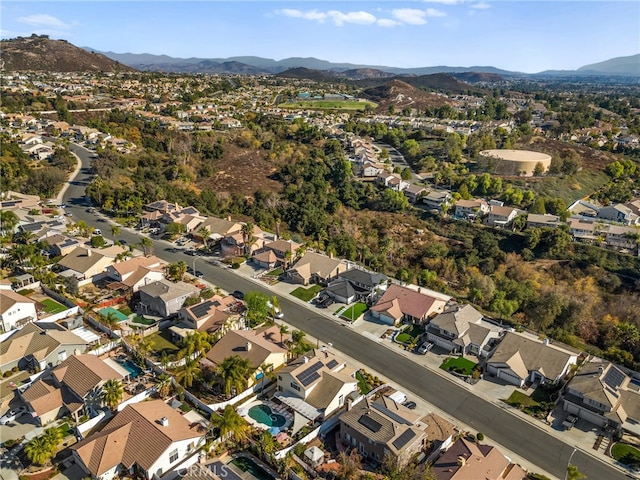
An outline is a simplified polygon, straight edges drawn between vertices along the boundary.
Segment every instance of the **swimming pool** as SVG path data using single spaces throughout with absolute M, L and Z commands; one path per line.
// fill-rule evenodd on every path
M 100 310 L 98 312 L 106 317 L 108 317 L 111 313 L 118 323 L 125 320 L 129 317 L 118 310 L 112 307 L 107 307 Z
M 257 464 L 254 460 L 248 457 L 241 456 L 234 459 L 229 463 L 234 465 L 244 472 L 248 472 L 254 477 L 259 480 L 275 480 L 275 477 L 272 475 L 261 466 Z
M 142 373 L 142 369 L 138 366 L 129 360 L 125 360 L 123 361 L 118 361 L 119 364 L 128 371 L 131 378 L 135 378 L 141 375 Z
M 286 418 L 282 415 L 272 412 L 271 408 L 267 405 L 263 404 L 259 404 L 251 407 L 248 412 L 248 415 L 253 419 L 260 423 L 269 427 L 280 427 L 284 426 L 286 422 Z

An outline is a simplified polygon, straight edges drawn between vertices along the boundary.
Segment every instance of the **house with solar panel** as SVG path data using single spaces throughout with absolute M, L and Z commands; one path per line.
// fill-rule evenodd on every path
M 561 405 L 565 411 L 602 428 L 623 429 L 640 436 L 640 374 L 633 377 L 624 372 L 621 368 L 611 363 L 599 359 L 584 364 L 572 379 L 566 385 L 561 396 Z
M 355 377 L 356 369 L 347 365 L 345 360 L 326 347 L 319 349 L 314 349 L 287 366 L 278 372 L 277 392 L 275 398 L 309 419 L 314 420 L 318 418 L 324 420 L 345 405 L 349 394 L 357 390 L 357 381 Z M 312 419 L 309 414 L 313 415 Z
M 340 415 L 340 439 L 345 446 L 357 449 L 358 453 L 365 458 L 381 463 L 388 456 L 398 460 L 398 464 L 405 465 L 413 456 L 422 452 L 426 445 L 427 439 L 426 431 L 427 425 L 421 421 L 421 415 L 386 396 L 382 396 L 376 399 L 366 398 L 355 404 L 348 404 L 346 411 Z

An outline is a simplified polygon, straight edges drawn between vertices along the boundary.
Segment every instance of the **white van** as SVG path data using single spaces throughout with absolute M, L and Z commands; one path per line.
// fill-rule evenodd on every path
M 102 236 L 102 233 L 100 229 L 97 228 L 93 230 L 93 235 Z

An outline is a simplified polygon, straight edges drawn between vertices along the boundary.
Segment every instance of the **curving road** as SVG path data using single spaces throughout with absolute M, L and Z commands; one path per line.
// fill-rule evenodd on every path
M 533 424 L 523 420 L 508 411 L 473 394 L 462 386 L 427 369 L 422 366 L 336 322 L 321 317 L 304 306 L 285 297 L 279 297 L 279 303 L 286 315 L 287 323 L 325 342 L 331 342 L 335 348 L 384 375 L 397 384 L 407 386 L 414 393 L 445 412 L 488 436 L 539 467 L 560 478 L 564 478 L 568 461 L 574 448 Z M 273 291 L 236 274 L 231 270 L 208 264 L 203 257 L 190 257 L 182 253 L 172 253 L 165 250 L 172 244 L 155 239 L 155 254 L 167 262 L 183 260 L 190 266 L 195 258 L 196 268 L 204 273 L 205 279 L 227 291 L 240 290 L 244 291 L 257 290 L 273 296 Z M 81 158 L 82 168 L 65 193 L 64 200 L 75 221 L 84 220 L 87 224 L 101 229 L 106 237 L 110 237 L 109 224 L 98 222 L 99 217 L 86 211 L 85 186 L 91 179 L 90 165 L 92 152 L 74 144 L 71 149 Z M 593 456 L 577 450 L 571 461 L 591 480 L 609 480 L 626 479 L 624 474 Z M 123 227 L 117 238 L 126 240 L 131 245 L 138 243 L 143 235 Z

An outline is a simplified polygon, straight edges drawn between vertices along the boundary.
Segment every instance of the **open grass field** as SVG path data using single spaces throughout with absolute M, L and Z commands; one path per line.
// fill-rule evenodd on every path
M 279 104 L 278 108 L 295 109 L 307 109 L 330 110 L 364 111 L 367 105 L 374 109 L 377 105 L 373 102 L 359 101 L 349 101 L 313 100 L 303 101 L 297 100 L 297 101 Z
M 319 285 L 314 285 L 308 288 L 298 287 L 290 293 L 297 298 L 306 302 L 310 301 L 324 288 Z
M 448 372 L 453 370 L 457 373 L 464 375 L 470 375 L 477 364 L 463 357 L 450 357 L 443 362 L 440 368 Z
M 40 302 L 43 306 L 47 314 L 54 314 L 62 312 L 68 309 L 67 307 L 51 299 L 45 299 Z

